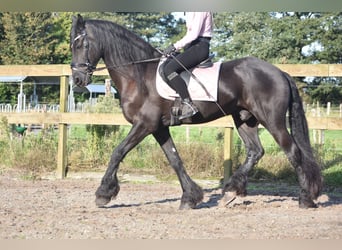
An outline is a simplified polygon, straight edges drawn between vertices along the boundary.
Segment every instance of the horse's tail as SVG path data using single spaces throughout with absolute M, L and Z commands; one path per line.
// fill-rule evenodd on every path
M 321 170 L 315 159 L 311 146 L 309 136 L 309 131 L 307 121 L 303 107 L 302 101 L 298 90 L 294 81 L 288 74 L 284 72 L 284 76 L 285 76 L 289 84 L 291 93 L 291 99 L 289 107 L 289 121 L 291 132 L 292 137 L 296 144 L 300 150 L 301 156 L 300 169 L 295 169 L 302 172 L 304 179 L 298 181 L 302 181 L 304 186 L 306 186 L 309 188 L 312 199 L 316 199 L 319 195 L 322 189 L 322 184 L 323 180 L 321 174 Z

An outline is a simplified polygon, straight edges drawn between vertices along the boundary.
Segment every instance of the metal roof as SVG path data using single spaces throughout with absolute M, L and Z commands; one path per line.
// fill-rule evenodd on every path
M 27 76 L 0 76 L 0 82 L 9 83 L 19 83 L 24 81 L 25 79 L 25 83 L 30 82 L 32 82 L 37 85 L 59 85 L 60 83 L 60 77 L 56 76 L 33 76 L 35 77 Z
M 75 86 L 73 89 L 74 92 L 82 92 L 99 93 L 104 93 L 106 92 L 104 84 L 90 84 L 84 87 L 81 87 Z M 111 93 L 117 93 L 117 92 L 112 86 L 111 89 Z
M 11 82 L 21 82 L 27 77 L 25 76 L 0 76 L 0 82 L 10 83 Z

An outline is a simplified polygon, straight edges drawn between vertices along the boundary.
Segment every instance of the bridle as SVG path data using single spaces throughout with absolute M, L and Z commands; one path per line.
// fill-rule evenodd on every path
M 86 62 L 84 63 L 76 63 L 72 62 L 70 65 L 72 70 L 77 71 L 79 71 L 89 76 L 93 76 L 92 75 L 95 71 L 99 71 L 107 69 L 115 69 L 126 66 L 143 63 L 151 62 L 155 62 L 160 60 L 160 57 L 153 58 L 141 60 L 134 61 L 118 65 L 107 66 L 98 68 L 91 63 L 89 59 L 89 45 L 87 39 L 87 33 L 84 31 L 74 39 L 71 45 L 72 49 L 74 45 L 77 40 L 83 37 L 85 37 L 84 38 L 86 42 L 86 50 L 87 48 L 86 55 Z M 159 50 L 155 50 L 158 51 L 160 54 Z
M 86 44 L 86 50 L 87 48 L 86 55 L 86 62 L 84 63 L 76 63 L 72 62 L 71 65 L 70 64 L 72 70 L 76 71 L 80 71 L 84 73 L 89 76 L 91 76 L 96 69 L 96 67 L 92 65 L 89 59 L 89 48 L 88 41 L 86 40 L 85 39 Z M 86 39 L 87 34 L 86 33 L 85 31 L 74 39 L 71 45 L 71 47 L 72 49 L 76 41 L 83 37 Z M 85 67 L 85 71 L 84 69 Z

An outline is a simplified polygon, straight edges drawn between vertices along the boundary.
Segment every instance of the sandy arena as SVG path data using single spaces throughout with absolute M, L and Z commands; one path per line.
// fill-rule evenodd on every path
M 94 201 L 94 193 L 99 184 L 102 174 L 86 173 L 70 176 L 63 180 L 54 179 L 30 180 L 24 180 L 8 173 L 3 173 L 0 177 L 0 239 L 342 239 L 342 195 L 339 189 L 332 192 L 324 192 L 317 201 L 319 206 L 317 209 L 300 209 L 298 205 L 297 186 L 290 186 L 286 184 L 270 183 L 250 183 L 249 193 L 247 197 L 237 199 L 234 205 L 227 208 L 220 205 L 221 190 L 218 186 L 218 181 L 198 181 L 199 185 L 203 187 L 205 196 L 203 203 L 199 205 L 197 209 L 184 211 L 178 210 L 180 202 L 181 190 L 178 182 L 162 182 L 151 176 L 120 176 L 121 190 L 117 198 L 110 203 L 107 208 L 96 208 Z

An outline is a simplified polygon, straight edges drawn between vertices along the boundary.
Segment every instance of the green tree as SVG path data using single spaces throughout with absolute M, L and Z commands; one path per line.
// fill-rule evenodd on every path
M 342 63 L 342 13 L 297 12 L 264 13 L 241 12 L 239 13 L 219 13 L 215 14 L 214 19 L 216 25 L 212 48 L 217 54 L 220 59 L 227 60 L 249 56 L 255 56 L 273 63 Z M 297 78 L 297 81 L 301 82 L 306 85 L 307 93 L 311 97 L 304 99 L 325 102 L 329 96 L 331 102 L 339 102 L 342 98 L 341 91 L 337 91 L 341 86 L 341 78 L 322 78 L 316 77 L 313 82 L 304 82 L 305 78 Z M 320 83 L 325 85 L 320 87 Z
M 8 103 L 13 104 L 17 103 L 17 96 L 19 92 L 18 90 L 19 88 L 18 84 L 10 84 L 0 83 L 0 103 Z
M 4 38 L 1 42 L 2 54 L 2 63 L 7 64 L 47 64 L 56 63 L 55 56 L 55 47 L 60 41 L 53 32 L 54 30 L 53 20 L 54 20 L 52 13 L 41 13 L 37 12 L 21 13 L 12 12 L 3 14 L 2 20 L 4 32 Z
M 227 59 L 239 58 L 245 56 L 255 56 L 273 63 L 310 63 L 314 62 L 327 63 L 340 63 L 342 60 L 342 43 L 340 42 L 342 38 L 342 20 L 341 13 L 296 12 L 267 13 L 265 12 L 241 12 L 239 13 L 217 13 L 215 16 L 215 22 L 216 26 L 213 46 L 219 57 Z M 309 48 L 309 51 L 305 51 L 305 48 Z
M 178 35 L 182 32 L 182 25 L 177 25 L 183 21 L 177 21 L 171 13 L 136 13 L 134 14 L 128 14 L 128 19 L 132 30 L 144 38 L 148 42 L 156 47 L 160 47 L 162 48 L 166 47 L 172 38 Z
M 317 31 L 315 38 L 317 43 L 321 45 L 321 49 L 317 50 L 312 53 L 313 60 L 317 60 L 322 63 L 342 63 L 342 11 L 337 13 L 322 13 L 319 19 L 319 28 Z
M 165 43 L 169 42 L 176 36 L 181 33 L 183 29 L 182 25 L 177 25 L 184 23 L 184 20 L 176 20 L 172 13 L 158 12 L 144 13 L 138 12 L 91 12 L 83 14 L 87 18 L 102 19 L 112 21 L 121 25 L 134 32 L 156 47 L 166 47 Z
M 227 60 L 249 56 L 255 56 L 273 63 L 342 63 L 342 13 L 298 12 L 250 12 L 230 13 L 220 12 L 214 14 L 215 30 L 210 49 L 217 54 L 217 59 Z M 56 64 L 60 63 L 69 64 L 71 58 L 69 40 L 69 35 L 71 24 L 71 17 L 77 13 L 63 12 L 42 13 L 38 12 L 22 13 L 10 13 L 0 13 L 0 64 Z M 156 47 L 163 49 L 180 38 L 185 32 L 184 19 L 176 20 L 172 13 L 164 13 L 89 12 L 81 14 L 86 18 L 90 18 L 110 20 L 122 25 L 136 33 Z M 338 87 L 342 85 L 340 78 L 328 80 L 323 78 L 315 78 L 313 82 L 307 84 L 315 87 L 328 82 Z M 9 91 L 5 96 L 10 96 Z M 319 94 L 314 97 L 319 99 Z
M 55 63 L 68 64 L 69 64 L 71 60 L 70 41 L 70 32 L 72 21 L 71 22 L 73 14 L 74 13 L 68 12 L 57 12 L 59 13 L 54 13 L 53 28 L 53 33 L 58 42 L 54 48 L 54 58 Z
M 239 58 L 251 55 L 264 59 L 268 58 L 265 51 L 262 46 L 269 42 L 270 36 L 267 24 L 271 16 L 267 13 L 262 13 L 242 12 L 240 13 L 218 13 L 214 15 L 215 27 L 212 48 L 217 54 L 219 59 L 226 60 Z
M 0 45 L 1 45 L 4 38 L 4 34 L 5 36 L 4 31 L 3 23 L 2 19 L 3 15 L 4 14 L 0 13 Z M 2 56 L 0 51 L 0 64 L 2 64 Z

